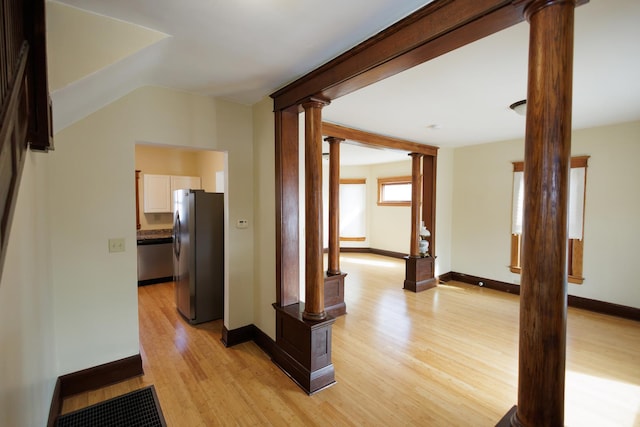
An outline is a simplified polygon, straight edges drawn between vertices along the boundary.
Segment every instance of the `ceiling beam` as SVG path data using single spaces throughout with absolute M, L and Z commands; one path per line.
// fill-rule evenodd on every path
M 329 136 L 362 143 L 369 147 L 378 147 L 417 153 L 432 156 L 437 156 L 438 147 L 423 144 L 415 142 L 387 136 L 373 133 L 326 122 L 322 122 L 322 132 L 323 136 Z
M 332 100 L 379 81 L 513 25 L 523 20 L 523 9 L 530 1 L 496 0 L 436 0 L 416 12 L 320 67 L 272 94 L 275 110 L 282 110 L 296 105 L 309 96 L 320 96 L 328 100 Z

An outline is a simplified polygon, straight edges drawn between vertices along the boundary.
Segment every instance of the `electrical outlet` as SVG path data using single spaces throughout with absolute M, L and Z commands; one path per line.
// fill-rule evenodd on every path
M 244 229 L 248 228 L 248 220 L 244 219 L 238 219 L 237 222 L 236 227 L 239 229 Z
M 112 238 L 108 240 L 109 246 L 109 251 L 110 253 L 119 252 L 124 252 L 125 250 L 125 239 L 123 238 Z

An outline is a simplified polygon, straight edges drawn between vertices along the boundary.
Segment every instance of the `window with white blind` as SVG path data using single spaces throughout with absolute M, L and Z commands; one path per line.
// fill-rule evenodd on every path
M 339 227 L 340 225 L 339 238 L 342 241 L 366 241 L 366 179 L 341 179 L 339 188 L 340 210 Z
M 582 284 L 584 280 L 583 275 L 583 253 L 584 241 L 583 237 L 584 223 L 584 209 L 586 186 L 586 170 L 589 156 L 572 157 L 571 161 L 568 222 L 568 279 L 570 283 Z M 515 273 L 521 273 L 521 254 L 524 196 L 524 162 L 514 162 L 512 214 L 511 247 L 511 255 L 510 270 Z

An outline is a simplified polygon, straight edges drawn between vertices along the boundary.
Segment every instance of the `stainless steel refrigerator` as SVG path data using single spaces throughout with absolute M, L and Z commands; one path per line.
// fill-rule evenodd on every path
M 175 190 L 174 197 L 173 256 L 176 305 L 180 314 L 192 324 L 200 323 L 222 318 L 224 305 L 224 193 L 208 193 L 202 190 Z

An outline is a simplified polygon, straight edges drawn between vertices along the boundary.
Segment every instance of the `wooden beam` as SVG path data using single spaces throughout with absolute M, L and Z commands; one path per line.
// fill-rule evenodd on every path
M 357 46 L 271 95 L 276 110 L 300 104 L 302 100 L 311 95 L 318 95 L 332 100 L 422 63 L 522 21 L 525 2 L 515 2 L 511 0 L 436 0 Z
M 370 146 L 412 152 L 429 156 L 437 156 L 438 147 L 392 137 L 382 135 L 352 128 L 327 122 L 322 122 L 322 134 L 326 136 L 330 136 L 361 143 L 367 146 Z

